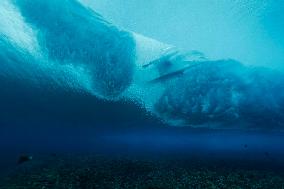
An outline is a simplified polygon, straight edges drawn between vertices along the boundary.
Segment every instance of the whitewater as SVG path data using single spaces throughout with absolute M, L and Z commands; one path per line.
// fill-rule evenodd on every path
M 37 0 L 1 0 L 0 5 L 0 81 L 2 102 L 16 94 L 20 95 L 25 90 L 39 91 L 37 99 L 42 94 L 53 96 L 63 92 L 64 94 L 73 93 L 79 96 L 90 95 L 103 101 L 128 101 L 146 109 L 151 115 L 172 126 L 181 126 L 215 128 L 260 129 L 283 129 L 284 123 L 284 75 L 282 71 L 264 67 L 248 66 L 237 60 L 231 59 L 211 59 L 201 52 L 194 50 L 182 49 L 115 26 L 107 21 L 99 14 L 79 1 L 73 0 L 51 0 L 47 1 Z

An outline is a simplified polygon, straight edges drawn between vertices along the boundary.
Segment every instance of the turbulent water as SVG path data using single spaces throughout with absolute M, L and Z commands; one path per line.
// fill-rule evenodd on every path
M 181 126 L 219 128 L 283 129 L 284 123 L 284 75 L 282 71 L 264 67 L 248 66 L 237 60 L 231 59 L 213 59 L 209 58 L 201 52 L 188 49 L 184 50 L 117 27 L 107 21 L 92 9 L 74 0 L 51 0 L 47 1 L 37 0 L 1 0 L 0 5 L 0 102 L 4 105 L 0 109 L 2 117 L 20 110 L 25 111 L 23 107 L 34 103 L 35 99 L 44 107 L 49 107 L 49 112 L 56 112 L 57 107 L 52 105 L 54 99 L 71 99 L 64 104 L 88 104 L 88 100 L 96 99 L 96 103 L 91 103 L 95 107 L 88 107 L 83 113 L 91 114 L 104 110 L 98 110 L 98 104 L 114 102 L 119 104 L 105 106 L 120 113 L 125 107 L 118 102 L 135 104 L 136 109 L 146 109 L 145 118 L 149 114 L 172 126 Z M 36 115 L 40 108 L 36 106 L 26 107 Z M 71 111 L 68 107 L 77 107 L 68 105 L 64 111 Z M 64 112 L 59 114 L 55 116 L 64 116 Z M 16 119 L 17 115 L 9 115 Z

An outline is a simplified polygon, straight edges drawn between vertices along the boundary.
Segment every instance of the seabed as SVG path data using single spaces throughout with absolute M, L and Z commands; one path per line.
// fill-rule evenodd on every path
M 12 171 L 1 178 L 0 184 L 0 188 L 7 189 L 108 189 L 118 188 L 125 189 L 162 189 L 215 188 L 228 188 L 232 189 L 243 188 L 257 189 L 264 188 L 270 189 L 275 188 L 279 189 L 284 188 L 284 161 L 279 162 L 269 158 L 261 160 L 251 160 L 239 158 L 215 158 L 205 157 L 201 158 L 192 156 L 182 157 L 157 156 L 153 157 L 116 156 L 102 155 L 77 154 L 44 154 L 35 156 L 34 160 L 18 166 Z

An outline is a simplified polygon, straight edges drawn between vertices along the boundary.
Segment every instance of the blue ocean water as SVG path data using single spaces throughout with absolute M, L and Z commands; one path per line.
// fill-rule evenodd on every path
M 82 1 L 70 0 L 1 0 L 0 6 L 0 145 L 3 162 L 1 166 L 9 167 L 21 153 L 75 153 L 80 152 L 134 154 L 196 154 L 208 157 L 239 157 L 251 159 L 263 159 L 272 158 L 277 160 L 283 158 L 284 98 L 284 31 L 282 11 L 284 7 L 283 1 L 263 0 L 265 1 L 249 0 L 238 1 L 228 0 L 176 1 L 174 5 L 169 0 L 161 1 L 155 0 L 147 2 L 132 0 L 126 2 L 121 0 Z

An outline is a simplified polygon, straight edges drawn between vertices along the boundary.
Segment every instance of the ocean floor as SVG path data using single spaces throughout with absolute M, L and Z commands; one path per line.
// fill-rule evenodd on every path
M 196 157 L 164 156 L 144 157 L 82 154 L 43 154 L 34 156 L 32 161 L 27 162 L 17 166 L 0 178 L 0 189 L 111 189 L 115 188 L 128 189 L 148 189 L 201 188 L 228 188 L 232 189 L 236 188 L 265 188 L 270 189 L 274 188 L 279 189 L 284 188 L 284 175 L 283 162 L 275 161 L 273 159 L 259 160 L 251 160 L 239 158 L 232 158 Z

